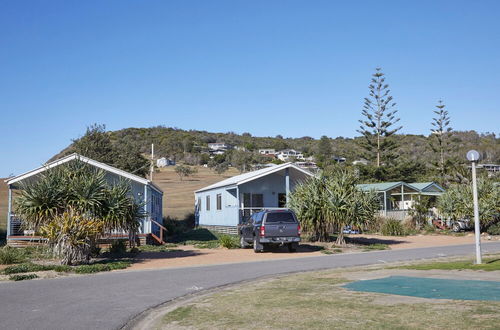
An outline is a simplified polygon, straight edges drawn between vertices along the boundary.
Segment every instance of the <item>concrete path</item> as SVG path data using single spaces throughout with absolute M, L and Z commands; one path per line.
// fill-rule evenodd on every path
M 380 264 L 392 262 L 475 254 L 473 245 L 452 246 L 371 252 L 276 260 L 195 267 L 138 271 L 124 271 L 98 274 L 94 275 L 19 282 L 0 282 L 0 329 L 115 329 L 120 328 L 143 311 L 175 298 L 198 291 L 241 281 L 278 274 L 344 267 Z M 500 242 L 482 244 L 484 253 L 500 252 Z

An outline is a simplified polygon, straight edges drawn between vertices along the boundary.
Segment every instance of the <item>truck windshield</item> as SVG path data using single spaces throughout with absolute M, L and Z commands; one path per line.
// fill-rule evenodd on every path
M 294 223 L 295 221 L 293 214 L 290 212 L 281 212 L 279 213 L 269 213 L 267 214 L 266 223 L 277 223 L 281 222 L 288 223 Z

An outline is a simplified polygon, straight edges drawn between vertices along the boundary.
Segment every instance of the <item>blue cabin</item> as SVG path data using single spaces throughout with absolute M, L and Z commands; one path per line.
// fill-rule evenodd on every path
M 30 242 L 38 242 L 42 240 L 41 238 L 34 236 L 34 234 L 25 230 L 22 225 L 22 219 L 16 216 L 12 207 L 17 191 L 22 188 L 22 183 L 37 179 L 37 175 L 49 169 L 75 160 L 79 160 L 104 171 L 106 180 L 111 184 L 125 180 L 130 184 L 131 192 L 138 203 L 144 205 L 144 209 L 147 215 L 141 222 L 139 237 L 144 243 L 150 237 L 159 236 L 158 232 L 163 221 L 162 210 L 162 206 L 163 192 L 159 187 L 149 180 L 105 164 L 80 155 L 75 153 L 64 157 L 33 170 L 6 180 L 8 187 L 8 207 L 7 230 L 7 243 L 14 246 L 25 245 Z M 127 237 L 126 233 L 113 233 L 113 237 L 118 238 Z
M 263 209 L 275 209 L 286 208 L 289 194 L 300 183 L 314 175 L 310 172 L 291 163 L 279 164 L 232 177 L 198 190 L 195 193 L 195 217 L 197 226 L 213 229 L 218 231 L 232 233 L 236 232 L 238 224 L 246 220 L 250 215 Z

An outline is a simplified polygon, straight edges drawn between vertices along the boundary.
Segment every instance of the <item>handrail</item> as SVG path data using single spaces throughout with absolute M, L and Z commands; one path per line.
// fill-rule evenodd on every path
M 152 230 L 151 233 L 152 237 L 156 240 L 161 244 L 163 245 L 164 244 L 163 235 L 163 231 L 165 231 L 166 233 L 167 229 L 165 227 L 156 221 L 152 219 L 151 218 L 151 222 L 158 226 L 160 229 L 160 237 L 158 237 Z

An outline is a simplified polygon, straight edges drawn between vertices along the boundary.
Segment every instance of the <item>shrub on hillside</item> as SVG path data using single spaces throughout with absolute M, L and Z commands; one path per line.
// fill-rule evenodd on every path
M 381 233 L 386 236 L 402 236 L 406 235 L 406 231 L 401 221 L 394 219 L 389 219 L 391 218 L 387 219 L 386 219 L 381 228 Z

